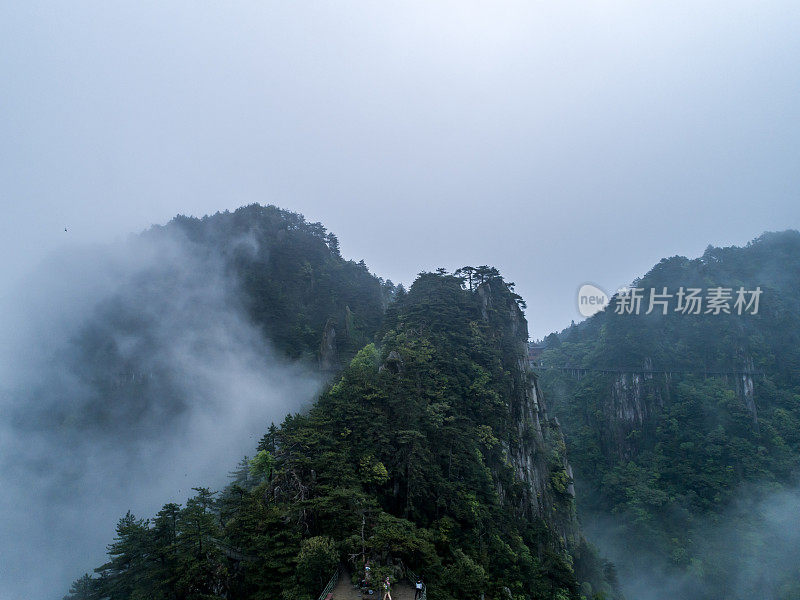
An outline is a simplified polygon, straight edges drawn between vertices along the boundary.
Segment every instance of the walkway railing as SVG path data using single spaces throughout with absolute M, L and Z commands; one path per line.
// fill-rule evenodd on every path
M 628 369 L 620 367 L 604 368 L 589 368 L 574 366 L 538 365 L 532 365 L 533 371 L 539 371 L 550 370 L 577 374 L 581 375 L 590 373 L 611 374 L 670 375 L 697 375 L 711 377 L 723 375 L 746 376 L 761 376 L 765 375 L 765 371 L 755 370 L 692 370 L 670 369 Z
M 341 564 L 334 572 L 327 584 L 319 596 L 318 600 L 326 600 L 327 596 L 333 592 L 339 581 L 342 571 Z M 417 575 L 412 571 L 406 568 L 406 577 L 411 584 L 412 588 L 413 589 L 418 579 Z M 421 600 L 427 600 L 427 587 L 424 583 L 423 586 Z
M 325 600 L 328 594 L 330 594 L 336 586 L 340 577 L 341 573 L 341 566 L 336 569 L 325 588 L 323 590 L 318 599 L 319 600 Z
M 414 588 L 419 578 L 414 572 L 409 569 L 406 569 L 406 573 L 407 577 Z M 423 582 L 423 587 L 422 591 L 421 600 L 427 600 L 427 587 Z

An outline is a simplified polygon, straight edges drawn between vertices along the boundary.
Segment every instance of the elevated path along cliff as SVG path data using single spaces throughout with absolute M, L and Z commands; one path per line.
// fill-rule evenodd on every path
M 375 589 L 375 593 L 371 595 L 364 595 L 356 588 L 352 585 L 350 575 L 343 572 L 336 585 L 330 593 L 328 600 L 361 600 L 365 599 L 376 600 L 382 600 L 383 592 Z M 414 600 L 414 589 L 408 584 L 404 582 L 398 582 L 392 586 L 391 592 L 392 600 Z

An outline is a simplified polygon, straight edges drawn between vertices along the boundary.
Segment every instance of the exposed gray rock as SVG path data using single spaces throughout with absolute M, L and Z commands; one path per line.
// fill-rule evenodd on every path
M 320 370 L 327 372 L 337 371 L 340 367 L 340 363 L 336 340 L 336 331 L 334 319 L 328 319 L 324 329 L 319 351 L 319 362 Z

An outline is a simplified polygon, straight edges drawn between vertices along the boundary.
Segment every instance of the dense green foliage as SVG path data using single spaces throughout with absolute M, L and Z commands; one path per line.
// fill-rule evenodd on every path
M 408 567 L 426 578 L 431 600 L 474 598 L 552 599 L 614 594 L 614 571 L 588 548 L 575 529 L 573 505 L 558 426 L 548 421 L 540 431 L 521 413 L 533 386 L 523 360 L 527 328 L 515 295 L 494 270 L 484 269 L 478 282 L 443 273 L 423 273 L 406 294 L 401 289 L 387 311 L 377 343 L 365 344 L 308 413 L 291 415 L 265 433 L 252 460 L 243 460 L 230 485 L 217 497 L 201 487 L 184 508 L 168 503 L 151 523 L 128 515 L 120 521 L 108 564 L 97 569 L 98 577 L 76 581 L 70 597 L 175 599 L 248 598 L 262 600 L 315 598 L 335 565 L 341 562 L 357 575 L 369 559 L 376 574 L 400 578 Z M 511 463 L 521 448 L 531 450 L 547 484 L 536 496 Z
M 617 314 L 615 304 L 581 324 L 548 337 L 543 365 L 628 370 L 627 374 L 543 372 L 542 385 L 551 408 L 563 425 L 578 487 L 579 504 L 585 522 L 604 522 L 604 534 L 629 546 L 619 554 L 628 574 L 651 571 L 661 564 L 665 575 L 680 577 L 679 592 L 693 598 L 740 598 L 762 593 L 780 594 L 780 568 L 785 548 L 769 541 L 770 529 L 754 508 L 773 491 L 792 485 L 800 462 L 800 314 L 796 308 L 800 291 L 800 233 L 765 234 L 744 248 L 710 248 L 695 261 L 680 257 L 665 259 L 632 285 L 645 289 L 644 313 L 650 288 L 674 293 L 681 287 L 763 289 L 758 314 L 682 314 L 671 309 L 668 314 Z M 753 371 L 754 396 L 747 394 L 748 378 L 740 374 L 704 375 L 710 371 Z M 743 583 L 739 576 L 744 564 L 759 565 L 760 574 Z M 647 370 L 673 372 L 638 373 Z

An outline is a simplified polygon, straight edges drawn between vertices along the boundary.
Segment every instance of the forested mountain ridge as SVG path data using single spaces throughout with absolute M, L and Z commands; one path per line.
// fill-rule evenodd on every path
M 631 286 L 645 290 L 640 314 L 627 314 L 613 301 L 606 310 L 549 338 L 540 360 L 545 367 L 565 366 L 588 369 L 577 373 L 543 369 L 542 388 L 564 428 L 570 458 L 574 466 L 583 521 L 597 524 L 597 533 L 619 549 L 615 557 L 628 578 L 644 577 L 643 587 L 661 587 L 674 596 L 692 598 L 745 598 L 760 593 L 772 598 L 797 598 L 799 590 L 791 584 L 800 574 L 790 563 L 796 557 L 779 530 L 797 531 L 796 525 L 776 518 L 770 504 L 777 494 L 794 494 L 800 460 L 800 314 L 795 306 L 800 293 L 800 232 L 767 233 L 744 247 L 708 248 L 701 258 L 691 260 L 683 257 L 666 258 Z M 731 290 L 730 312 L 690 314 L 679 311 L 674 297 L 666 316 L 659 305 L 647 315 L 650 294 L 676 294 L 681 288 L 712 289 L 719 287 Z M 761 290 L 757 312 L 734 310 L 737 289 Z
M 245 305 L 254 322 L 261 326 L 269 340 L 289 357 L 323 362 L 326 369 L 340 368 L 366 343 L 370 342 L 381 323 L 383 312 L 394 291 L 394 285 L 370 274 L 363 261 L 355 262 L 341 258 L 338 238 L 319 223 L 306 221 L 303 216 L 272 206 L 253 204 L 236 210 L 199 218 L 178 216 L 164 226 L 155 226 L 143 235 L 150 237 L 182 235 L 195 250 L 219 256 L 240 287 Z
M 359 573 L 370 559 L 374 575 L 401 576 L 407 567 L 426 577 L 430 598 L 542 599 L 617 596 L 614 567 L 599 558 L 583 539 L 577 524 L 571 472 L 558 422 L 548 416 L 543 397 L 524 357 L 528 330 L 519 298 L 493 268 L 420 274 L 408 292 L 372 277 L 364 266 L 339 260 L 336 242 L 321 227 L 273 207 L 255 206 L 201 220 L 182 218 L 146 234 L 159 237 L 167 228 L 177 228 L 201 251 L 221 252 L 224 266 L 235 274 L 250 315 L 289 357 L 323 357 L 332 326 L 345 346 L 335 347 L 340 358 L 353 354 L 308 412 L 288 415 L 282 424 L 266 431 L 253 456 L 232 473 L 233 482 L 218 494 L 201 487 L 184 507 L 168 502 L 152 521 L 128 515 L 119 522 L 107 563 L 74 584 L 68 598 L 187 598 L 239 598 L 301 600 L 315 597 L 338 562 Z

